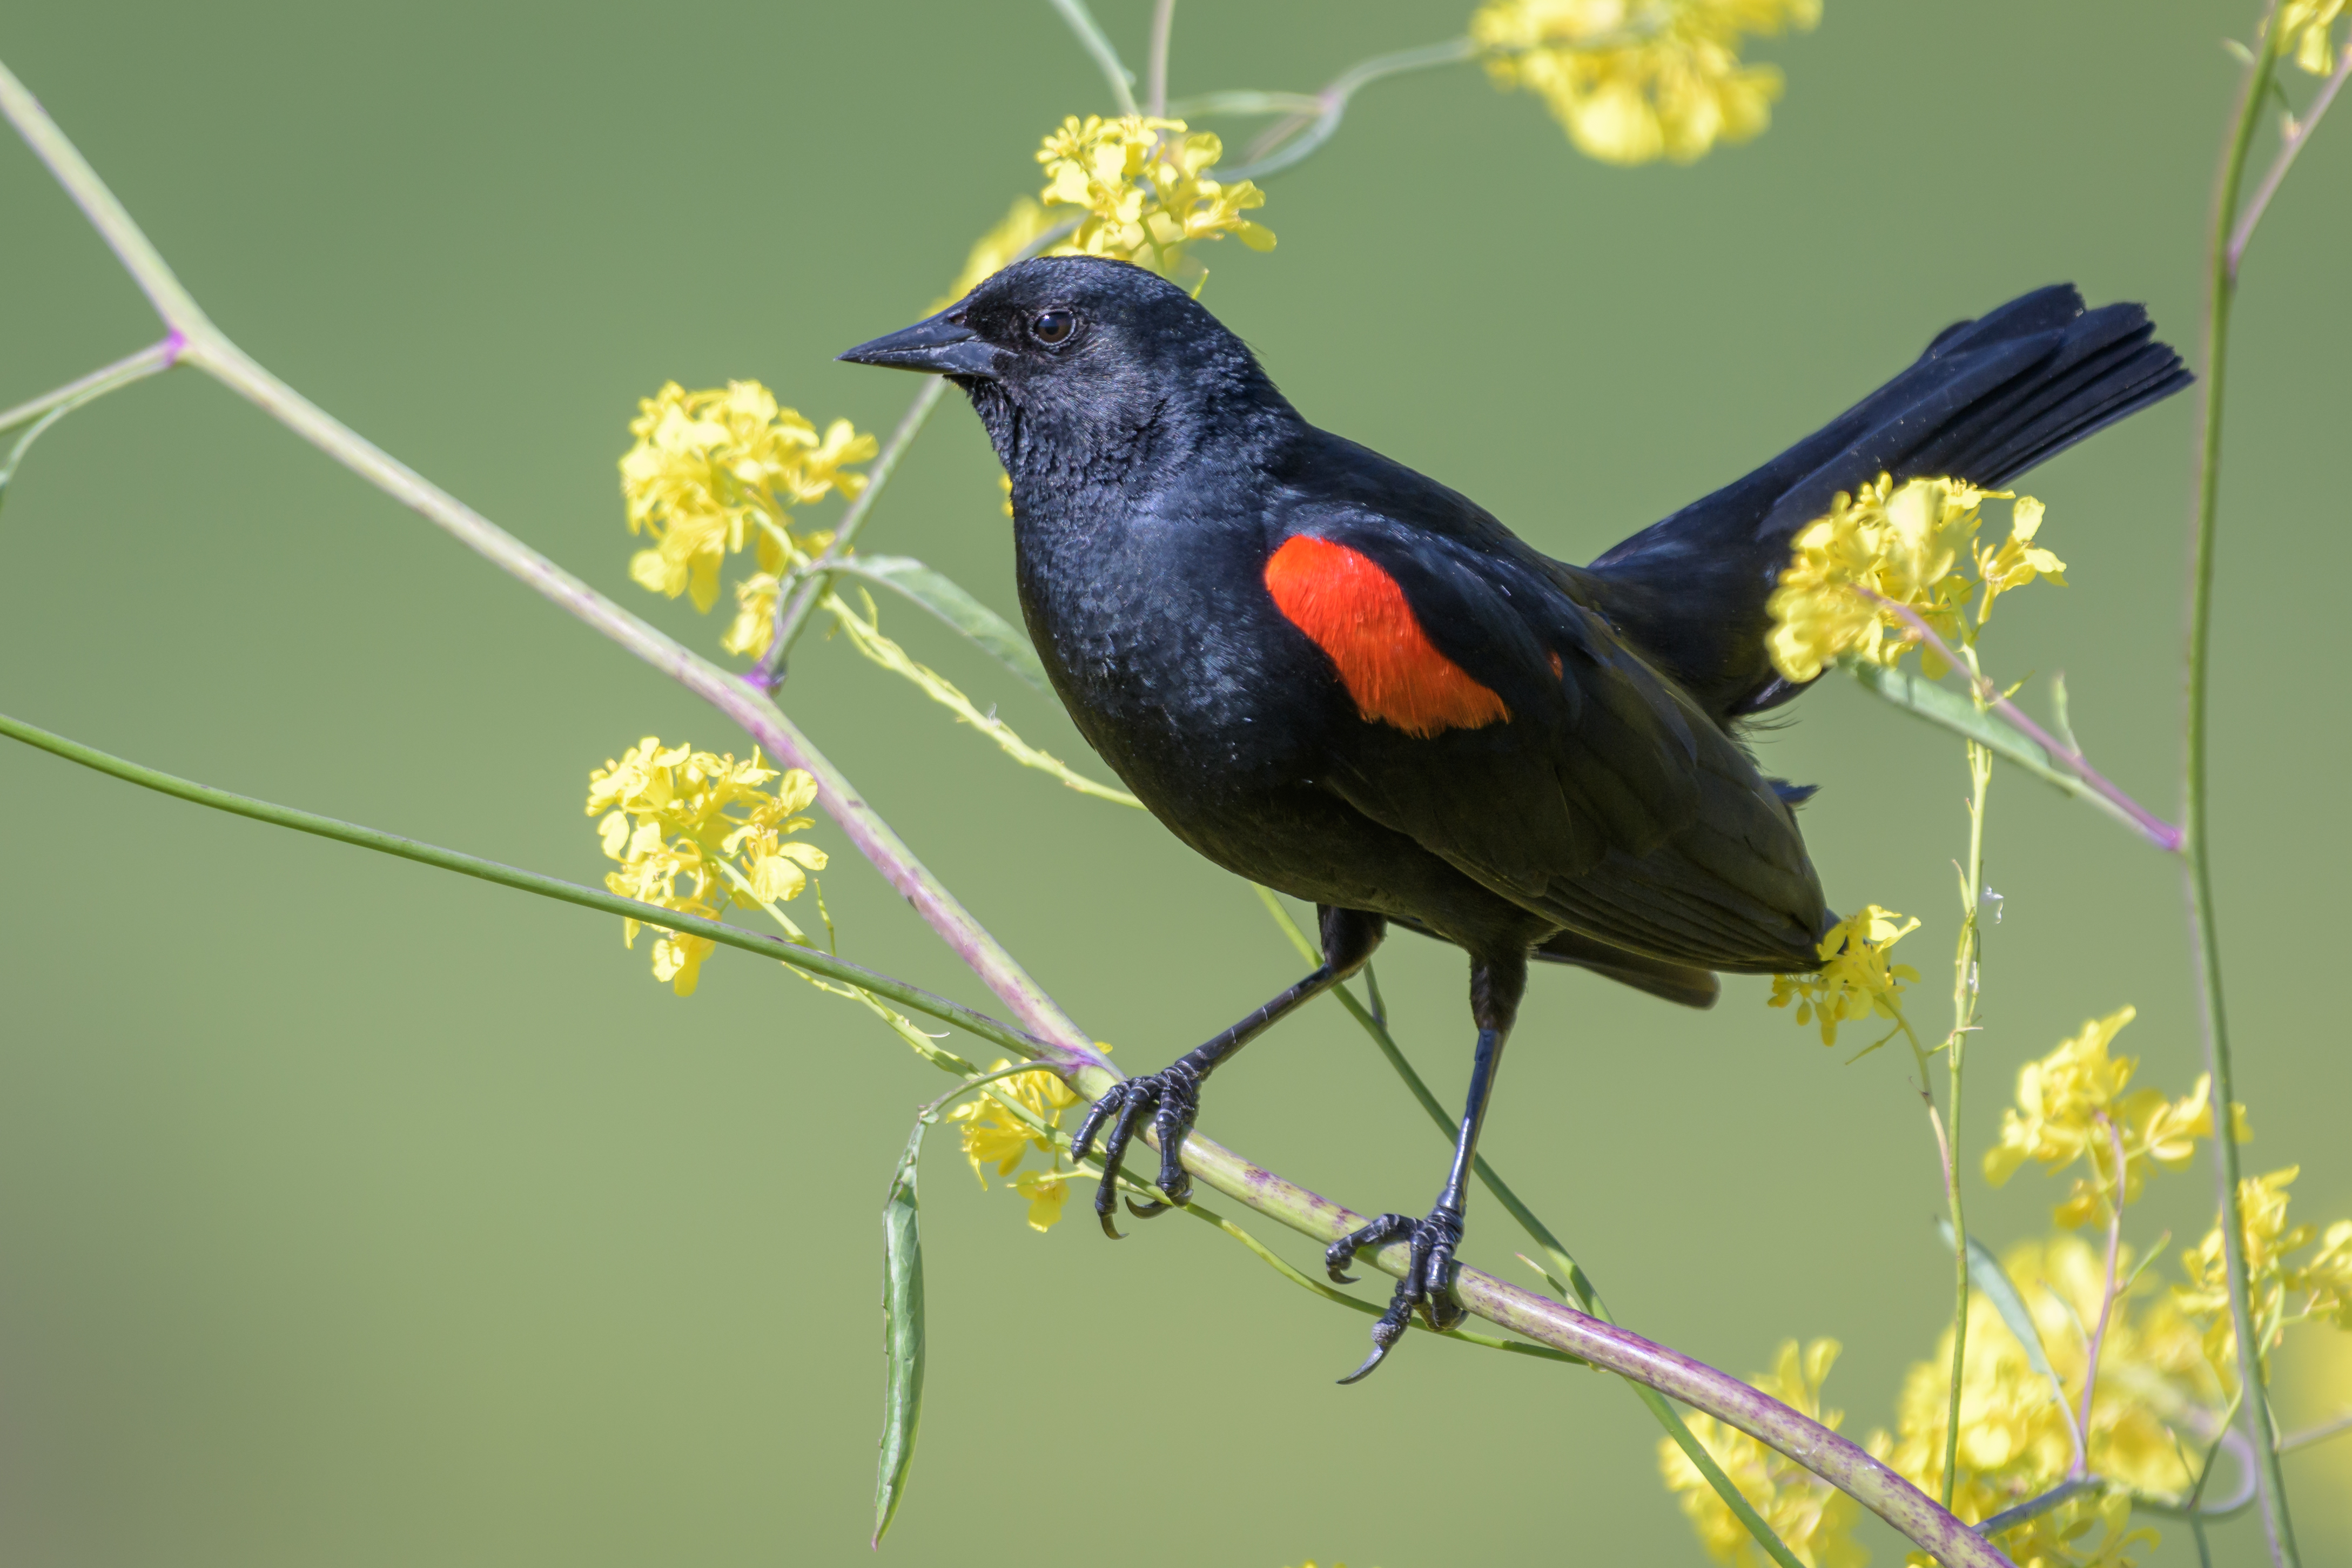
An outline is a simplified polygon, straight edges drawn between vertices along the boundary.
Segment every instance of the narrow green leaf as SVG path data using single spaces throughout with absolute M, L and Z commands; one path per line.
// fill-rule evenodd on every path
M 2130 815 L 2056 763 L 2044 747 L 1996 713 L 1979 709 L 1969 696 L 1903 669 L 1881 667 L 1857 659 L 1843 665 L 1864 689 L 1918 717 L 1975 741 L 2064 792 L 2085 800 L 2139 834 L 2145 831 Z
M 902 1500 L 915 1446 L 919 1417 L 925 1363 L 924 1301 L 917 1187 L 919 1158 L 929 1112 L 917 1121 L 893 1176 L 882 1216 L 886 1254 L 884 1300 L 886 1375 L 884 1418 L 877 1459 L 874 1545 L 877 1546 Z
M 2049 1358 L 2032 1314 L 1992 1252 L 1971 1236 L 1968 1243 L 1969 1278 L 1976 1288 L 1987 1296 L 2027 1355 L 2031 1366 L 2050 1383 L 2053 1396 L 2063 1409 L 2068 1406 L 2063 1386 Z M 1948 1247 L 1955 1243 L 1955 1233 L 1948 1218 L 1938 1218 L 1937 1226 Z
M 1045 670 L 1027 636 L 950 579 L 910 557 L 862 555 L 845 558 L 828 570 L 887 586 L 926 610 L 992 656 L 1037 691 L 1051 694 Z

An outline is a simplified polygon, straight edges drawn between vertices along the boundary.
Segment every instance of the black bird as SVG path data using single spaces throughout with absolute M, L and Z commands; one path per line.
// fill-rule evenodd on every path
M 1406 1239 L 1412 1261 L 1351 1381 L 1378 1364 L 1417 1307 L 1440 1328 L 1461 1319 L 1451 1284 L 1473 1152 L 1532 958 L 1574 965 L 1688 1007 L 1715 1001 L 1716 973 L 1805 972 L 1832 921 L 1791 809 L 1807 793 L 1762 776 L 1740 743 L 1739 723 L 1795 695 L 1766 656 L 1767 601 L 1799 528 L 1879 475 L 1955 477 L 1993 489 L 2095 431 L 2188 385 L 2191 378 L 2136 304 L 2088 311 L 2072 286 L 2050 286 L 1943 332 L 1895 379 L 1777 458 L 1579 568 L 1543 557 L 1463 495 L 1301 418 L 1240 340 L 1178 287 L 1125 262 L 1036 258 L 1003 269 L 944 312 L 839 357 L 948 376 L 967 392 L 1012 480 L 1020 603 L 1045 668 L 1083 736 L 1164 825 L 1220 866 L 1318 905 L 1324 963 L 1294 986 L 1162 1071 L 1126 1080 L 1092 1107 L 1075 1140 L 1081 1158 L 1107 1124 L 1106 1166 L 1115 1170 L 1146 1116 L 1160 1142 L 1160 1192 L 1181 1204 L 1190 1190 L 1178 1154 L 1210 1071 L 1276 1020 L 1362 967 L 1391 922 L 1466 949 L 1477 1043 L 1452 1169 L 1426 1218 L 1387 1213 L 1328 1250 L 1335 1281 L 1360 1249 Z M 1111 1237 L 1114 1184 L 1104 1180 L 1095 1207 Z

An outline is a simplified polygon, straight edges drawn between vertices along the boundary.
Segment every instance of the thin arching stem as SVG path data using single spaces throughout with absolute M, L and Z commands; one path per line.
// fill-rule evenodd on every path
M 1124 66 L 1119 55 L 1083 0 L 1049 0 L 1096 63 L 1112 94 L 1121 115 L 1135 115 L 1140 111 L 1134 95 L 1134 74 Z
M 1176 0 L 1155 0 L 1147 70 L 1147 94 L 1144 111 L 1149 117 L 1159 118 L 1166 114 L 1169 65 Z
M 1954 652 L 1912 606 L 1857 587 L 1855 591 L 1904 621 L 1937 656 L 1969 675 L 1972 693 L 2071 769 L 2091 789 L 2125 814 L 2153 844 L 2170 852 L 2182 849 L 2185 833 L 2147 810 L 2096 770 L 2078 749 L 2059 741 L 2012 703 L 1996 685 Z
M 2084 1441 L 2075 1464 L 2079 1474 L 2087 1468 L 2087 1449 L 2101 1358 L 2116 1301 L 2126 1184 L 2126 1158 L 2119 1128 L 2104 1111 L 2095 1119 L 2105 1127 L 2115 1164 L 2114 1185 L 2108 1197 L 2110 1211 L 2103 1292 L 2097 1322 L 2088 1341 L 2079 1427 Z
M 2203 1038 L 2215 1106 L 2215 1171 L 2231 1315 L 2237 1343 L 2244 1428 L 2256 1455 L 2265 1532 L 2278 1568 L 2294 1568 L 2299 1561 L 2272 1422 L 2263 1387 L 2247 1271 L 2244 1228 L 2238 1197 L 2242 1170 L 2231 1109 L 2236 1101 L 2211 870 L 2208 776 L 2211 622 L 2229 327 L 2236 287 L 2230 240 L 2239 206 L 2245 166 L 2279 56 L 2275 0 L 2265 11 L 2223 159 L 2211 222 L 2202 419 L 2199 450 L 2189 624 L 2183 790 L 2188 903 L 2198 967 Z
M 1970 740 L 1966 747 L 1971 782 L 1968 859 L 1960 873 L 1961 921 L 1956 949 L 1953 998 L 1954 1025 L 1946 1050 L 1948 1082 L 1949 1125 L 1943 1130 L 1942 1153 L 1948 1201 L 1955 1235 L 1954 1344 L 1949 1374 L 1946 1440 L 1941 1479 L 1941 1500 L 1949 1507 L 1956 1489 L 1962 1393 L 1965 1384 L 1970 1294 L 1968 1237 L 1958 1157 L 1963 1104 L 1964 1062 L 1968 1042 L 1975 1029 L 1980 987 L 1981 926 L 1985 821 L 1992 758 L 1987 748 Z M 1972 661 L 1961 667 L 1981 681 Z
M 1290 167 L 1310 156 L 1337 132 L 1354 93 L 1370 83 L 1396 75 L 1465 62 L 1476 57 L 1476 45 L 1465 37 L 1437 44 L 1370 58 L 1343 72 L 1314 97 L 1314 113 L 1295 117 L 1299 129 L 1296 136 L 1237 168 L 1218 172 L 1223 180 L 1262 179 Z M 1277 127 L 1274 139 L 1279 141 L 1288 128 Z
M 865 486 L 846 509 L 824 553 L 792 592 L 780 594 L 769 648 L 751 679 L 769 691 L 782 684 L 790 653 L 814 610 L 833 586 L 836 575 L 826 569 L 849 553 L 880 495 L 889 482 L 901 458 L 921 430 L 950 385 L 944 377 L 927 376 L 866 474 Z
M 2352 45 L 2347 45 L 2331 75 L 2326 79 L 2306 114 L 2294 125 L 2231 234 L 2224 259 L 2231 287 L 2235 287 L 2243 256 L 2254 232 L 2283 182 L 2352 72 Z
M 1030 1056 L 1046 1049 L 1045 1041 L 933 993 L 812 946 L 799 945 L 378 830 L 267 801 L 187 779 L 105 752 L 0 714 L 0 735 L 129 783 L 214 810 L 362 848 L 663 929 L 697 936 L 862 989 L 971 1032 L 992 1044 Z
M 185 340 L 175 331 L 152 345 L 55 389 L 49 392 L 0 413 L 0 433 L 36 422 L 60 409 L 71 407 L 96 396 L 171 368 L 176 361 Z

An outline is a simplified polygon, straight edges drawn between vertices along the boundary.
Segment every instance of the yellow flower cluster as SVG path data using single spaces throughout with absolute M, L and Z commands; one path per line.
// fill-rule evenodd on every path
M 1689 1427 L 1772 1530 L 1809 1568 L 1864 1568 L 1869 1554 L 1852 1535 L 1859 1510 L 1853 1500 L 1769 1447 L 1708 1416 L 1693 1415 Z M 1657 1453 L 1663 1476 L 1709 1554 L 1717 1562 L 1741 1568 L 1763 1568 L 1768 1561 L 1754 1540 L 1681 1448 L 1671 1437 L 1660 1439 Z M 1772 1371 L 1748 1379 L 1756 1389 L 1836 1429 L 1843 1412 L 1822 1409 L 1821 1388 L 1842 1347 L 1825 1337 L 1801 1349 L 1793 1339 L 1781 1344 Z
M 1894 945 L 1921 925 L 1916 917 L 1908 919 L 1873 904 L 1832 928 L 1816 949 L 1823 964 L 1818 971 L 1799 975 L 1775 975 L 1769 1006 L 1779 1008 L 1796 1004 L 1796 1020 L 1801 1026 L 1817 1021 L 1824 1046 L 1834 1045 L 1839 1024 L 1876 1015 L 1901 1023 L 1900 985 L 1918 980 L 1917 971 L 1909 966 L 1890 963 L 1889 953 Z
M 821 848 L 785 837 L 813 825 L 801 814 L 816 799 L 815 782 L 801 768 L 783 773 L 764 765 L 757 750 L 748 762 L 685 747 L 665 747 L 656 737 L 646 737 L 620 758 L 592 773 L 586 814 L 604 813 L 597 827 L 605 854 L 622 866 L 604 879 L 614 894 L 685 914 L 718 920 L 730 904 L 750 908 L 792 900 L 804 889 L 808 872 L 824 869 L 827 859 Z M 653 947 L 653 973 L 682 997 L 693 994 L 701 963 L 717 946 L 705 936 L 666 931 Z M 625 943 L 631 947 L 643 922 L 625 921 Z M 772 794 L 762 788 L 777 779 Z
M 1746 35 L 1775 36 L 1788 26 L 1809 30 L 1820 19 L 1820 0 L 1493 0 L 1475 14 L 1470 29 L 1497 85 L 1538 92 L 1580 151 L 1604 162 L 1633 166 L 1664 157 L 1691 162 L 1719 142 L 1741 142 L 1763 131 L 1784 83 L 1776 67 L 1745 65 L 1739 55 Z
M 2083 1324 L 2096 1322 L 2105 1291 L 2105 1257 L 2079 1238 L 2061 1236 L 2010 1250 L 2002 1267 L 2028 1311 L 2065 1396 L 2066 1406 L 1988 1298 L 1979 1293 L 1970 1299 L 1953 1510 L 1965 1521 L 1979 1521 L 2048 1491 L 2071 1470 L 2087 1352 Z M 2141 1303 L 2128 1297 L 2116 1301 L 2102 1345 L 2098 1383 L 2086 1438 L 2088 1470 L 2147 1495 L 2179 1498 L 2195 1478 L 2185 1455 L 2201 1450 L 2200 1419 L 2217 1416 L 2223 1397 L 2202 1353 L 2196 1327 L 2173 1302 L 2158 1295 Z M 2129 1495 L 2086 1493 L 2001 1534 L 1995 1542 L 2021 1568 L 2117 1568 L 2156 1532 L 2128 1528 Z M 1952 1333 L 1947 1329 L 1932 1358 L 1911 1366 L 1900 1395 L 1896 1432 L 1873 1435 L 1870 1450 L 1933 1496 L 1940 1483 L 1948 1423 Z
M 1064 1166 L 1053 1139 L 1033 1130 L 985 1092 L 950 1112 L 950 1119 L 961 1124 L 962 1150 L 985 1188 L 987 1166 L 994 1166 L 999 1177 L 1013 1176 L 1033 1146 L 1048 1156 L 1047 1170 L 1023 1171 L 1015 1180 L 1015 1188 L 1029 1200 L 1028 1225 L 1042 1233 L 1057 1222 L 1067 1196 L 1067 1180 L 1080 1172 Z M 1080 1103 L 1079 1098 L 1057 1074 L 1043 1069 L 1012 1075 L 989 1087 L 1016 1101 L 1048 1127 L 1059 1128 L 1062 1113 Z M 1013 1064 L 1001 1059 L 990 1070 L 997 1072 Z
M 2336 1221 L 2323 1234 L 2313 1224 L 2287 1224 L 2288 1189 L 2300 1169 L 2291 1166 L 2240 1182 L 2239 1203 L 2244 1230 L 2251 1308 L 2267 1380 L 2269 1353 L 2277 1346 L 2286 1327 L 2312 1320 L 2332 1322 L 2339 1328 L 2352 1330 L 2352 1219 Z M 2183 1311 L 2205 1322 L 2204 1346 L 2213 1365 L 2231 1387 L 2236 1387 L 2236 1337 L 2230 1317 L 2223 1237 L 2218 1224 L 2197 1248 L 2184 1253 L 2182 1261 L 2189 1282 L 2175 1293 Z M 2321 1249 L 2298 1263 L 2293 1256 L 2316 1243 Z M 2289 1295 L 2305 1298 L 2290 1311 Z
M 835 491 L 854 499 L 866 480 L 845 466 L 873 458 L 877 444 L 844 420 L 834 421 L 820 437 L 813 424 L 756 382 L 736 382 L 724 388 L 688 392 L 672 382 L 640 404 L 641 413 L 629 426 L 637 442 L 619 463 L 630 531 L 648 535 L 653 546 L 633 556 L 629 574 L 638 584 L 673 599 L 686 593 L 706 613 L 718 599 L 720 568 L 726 557 L 754 544 L 762 571 L 772 578 L 807 543 L 786 531 L 787 509 L 815 501 Z M 765 636 L 740 626 L 727 640 L 730 652 L 756 653 L 765 649 Z
M 2304 71 L 2315 76 L 2328 76 L 2336 66 L 2331 29 L 2344 10 L 2346 0 L 2285 0 L 2279 16 L 2282 57 L 2292 57 Z
M 1839 493 L 1830 513 L 1806 526 L 1792 541 L 1793 559 L 1767 605 L 1774 623 L 1768 645 L 1775 667 L 1790 681 L 1811 681 L 1831 662 L 1850 653 L 1876 664 L 1891 665 L 1922 639 L 1895 606 L 1911 610 L 1948 643 L 1971 644 L 1999 596 L 2044 576 L 2063 586 L 2063 561 L 2034 542 L 2045 510 L 2038 500 L 1981 490 L 1952 478 L 1913 479 L 1898 486 L 1885 474 L 1853 495 Z M 1978 538 L 1984 499 L 2014 498 L 2011 534 L 1999 547 L 1987 548 Z M 1942 660 L 1923 650 L 1922 669 L 1932 677 L 1943 673 Z M 1964 612 L 1979 587 L 1984 596 L 1972 627 Z
M 2020 1069 L 2015 1105 L 2004 1111 L 2000 1141 L 1984 1157 L 1983 1171 L 1991 1186 L 2001 1186 L 2030 1158 L 2052 1175 L 2087 1157 L 2092 1175 L 2079 1178 L 2053 1216 L 2057 1224 L 2070 1228 L 2112 1216 L 2118 1193 L 2115 1146 L 2122 1148 L 2121 1202 L 2136 1202 L 2151 1163 L 2178 1170 L 2192 1157 L 2195 1139 L 2213 1135 L 2209 1077 L 2200 1076 L 2191 1092 L 2175 1102 L 2153 1087 L 2124 1092 L 2138 1065 L 2137 1058 L 2109 1054 L 2113 1040 L 2137 1015 L 2128 1006 L 2084 1026 L 2046 1056 Z M 2250 1137 L 2242 1105 L 2232 1107 L 2235 1134 L 2241 1140 Z
M 1074 235 L 1050 254 L 1098 256 L 1128 260 L 1171 277 L 1183 261 L 1186 245 L 1232 235 L 1255 250 L 1271 250 L 1276 241 L 1272 232 L 1241 215 L 1264 204 L 1264 194 L 1248 180 L 1225 186 L 1207 173 L 1222 156 L 1222 141 L 1211 133 L 1186 134 L 1185 121 L 1129 116 L 1108 120 L 1089 115 L 1084 121 L 1071 116 L 1045 138 L 1036 156 L 1048 180 L 1040 200 L 1046 208 L 1066 204 L 1083 211 Z

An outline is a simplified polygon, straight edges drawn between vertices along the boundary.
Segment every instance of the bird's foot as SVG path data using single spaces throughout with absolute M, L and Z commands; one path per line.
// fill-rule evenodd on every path
M 1410 1263 L 1387 1309 L 1371 1329 L 1372 1351 L 1362 1364 L 1339 1383 L 1352 1384 L 1370 1375 L 1404 1333 L 1413 1312 L 1418 1309 L 1430 1327 L 1442 1332 L 1456 1325 L 1467 1315 L 1452 1293 L 1454 1256 L 1464 1232 L 1464 1213 L 1441 1200 L 1427 1218 L 1417 1220 L 1397 1214 L 1385 1214 L 1327 1249 L 1326 1270 L 1335 1284 L 1354 1282 L 1346 1270 L 1360 1249 L 1377 1249 L 1399 1239 L 1409 1243 Z
M 1129 1210 L 1139 1218 L 1151 1218 L 1188 1201 L 1192 1180 L 1181 1163 L 1181 1147 L 1197 1114 L 1203 1071 L 1181 1060 L 1159 1072 L 1125 1080 L 1110 1090 L 1091 1107 L 1073 1138 L 1073 1159 L 1082 1162 L 1092 1148 L 1098 1131 L 1108 1122 L 1110 1127 L 1103 1145 L 1104 1175 L 1097 1186 L 1094 1207 L 1105 1234 L 1114 1239 L 1123 1239 L 1114 1223 L 1117 1179 L 1122 1160 L 1136 1132 L 1148 1115 L 1159 1145 L 1161 1164 L 1156 1186 L 1166 1200 L 1139 1205 L 1129 1200 Z

